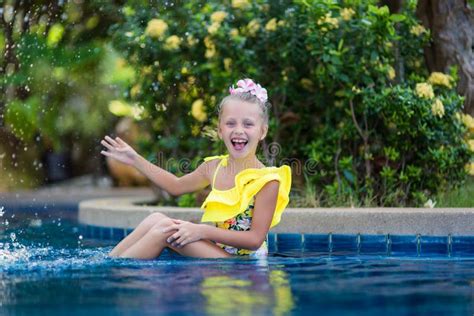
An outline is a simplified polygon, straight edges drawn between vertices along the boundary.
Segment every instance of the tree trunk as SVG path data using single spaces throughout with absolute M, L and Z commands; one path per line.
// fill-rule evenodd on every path
M 465 102 L 465 112 L 474 115 L 474 56 L 473 52 L 474 44 L 474 14 L 472 8 L 468 5 L 467 0 L 419 0 L 417 7 L 417 17 L 421 20 L 423 25 L 431 30 L 432 37 L 432 41 L 431 45 L 425 48 L 425 57 L 428 68 L 430 72 L 436 71 L 445 72 L 452 66 L 457 66 L 459 75 L 458 92 L 466 97 Z

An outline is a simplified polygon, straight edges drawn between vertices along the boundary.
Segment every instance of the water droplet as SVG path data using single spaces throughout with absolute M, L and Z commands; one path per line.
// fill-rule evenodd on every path
M 41 227 L 42 225 L 42 220 L 40 219 L 34 219 L 30 220 L 29 226 L 32 227 Z
M 0 217 L 2 217 L 3 216 L 5 212 L 4 211 L 4 207 L 0 207 Z

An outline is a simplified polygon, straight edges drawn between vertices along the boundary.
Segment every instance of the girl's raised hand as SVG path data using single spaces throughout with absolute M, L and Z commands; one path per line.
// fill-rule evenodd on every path
M 106 135 L 105 138 L 101 142 L 102 145 L 107 148 L 107 151 L 101 150 L 101 154 L 105 155 L 105 156 L 113 158 L 119 161 L 128 165 L 133 165 L 135 161 L 139 156 L 135 150 L 130 146 L 118 137 L 114 139 Z
M 167 240 L 172 246 L 180 248 L 188 244 L 202 239 L 202 235 L 201 224 L 195 224 L 190 222 L 174 219 L 173 220 L 174 224 L 169 226 L 163 230 L 163 234 L 177 229 L 177 232 L 170 236 Z

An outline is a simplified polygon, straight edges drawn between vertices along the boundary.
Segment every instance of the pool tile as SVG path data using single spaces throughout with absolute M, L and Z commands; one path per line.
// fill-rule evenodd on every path
M 277 235 L 277 247 L 278 251 L 293 250 L 301 250 L 302 248 L 302 241 L 303 239 L 301 234 L 291 233 L 280 233 L 278 234 Z
M 418 239 L 416 235 L 390 235 L 390 255 L 418 255 Z
M 304 246 L 303 244 L 304 251 L 319 252 L 328 252 L 329 250 L 329 236 L 326 234 L 305 234 L 304 237 Z
M 113 237 L 112 233 L 113 229 L 109 227 L 102 227 L 101 230 L 101 239 L 108 240 L 112 240 L 113 238 Z
M 333 234 L 331 239 L 332 241 L 332 252 L 357 252 L 358 250 L 358 244 L 357 235 L 356 235 L 355 235 Z
M 474 236 L 453 236 L 452 239 L 452 253 L 450 253 L 454 256 L 474 256 Z
M 387 254 L 387 235 L 360 235 L 360 253 L 363 254 Z
M 86 238 L 88 237 L 87 234 L 87 225 L 81 225 L 80 223 L 79 228 L 79 234 Z
M 420 236 L 420 256 L 429 256 L 435 254 L 448 255 L 448 236 Z
M 321 252 L 346 252 L 364 254 L 378 254 L 382 255 L 387 254 L 394 256 L 399 255 L 410 255 L 429 256 L 436 255 L 445 256 L 449 255 L 456 256 L 474 256 L 474 236 L 431 236 L 409 235 L 365 235 L 325 234 L 269 233 L 267 237 L 269 252 L 296 251 Z M 131 233 L 134 229 L 129 229 L 102 227 L 91 225 L 79 225 L 79 233 L 86 238 L 110 240 L 120 240 Z
M 100 239 L 102 238 L 101 231 L 101 227 L 95 226 L 90 225 L 91 234 L 91 238 L 96 239 Z
M 112 240 L 114 240 L 118 241 L 124 238 L 125 236 L 125 230 L 122 228 L 112 228 Z
M 274 233 L 270 233 L 267 235 L 267 239 L 268 251 L 271 252 L 275 252 L 276 250 L 276 234 Z

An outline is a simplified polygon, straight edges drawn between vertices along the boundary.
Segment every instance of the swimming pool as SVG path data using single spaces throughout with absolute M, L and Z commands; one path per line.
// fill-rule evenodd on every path
M 300 315 L 320 313 L 326 315 L 432 315 L 472 315 L 474 308 L 474 256 L 469 239 L 451 240 L 451 253 L 448 240 L 431 239 L 429 243 L 418 236 L 391 236 L 388 240 L 375 236 L 313 235 L 303 241 L 295 235 L 269 235 L 273 253 L 267 260 L 233 259 L 209 260 L 184 258 L 168 252 L 157 260 L 144 261 L 108 258 L 107 254 L 115 243 L 112 230 L 106 237 L 101 231 L 79 226 L 75 212 L 11 212 L 4 210 L 5 214 L 0 219 L 0 311 L 6 315 L 17 315 L 34 313 L 79 315 L 88 314 L 133 314 L 142 315 L 161 314 L 176 315 L 253 314 Z M 88 230 L 99 234 L 108 240 L 87 237 Z

